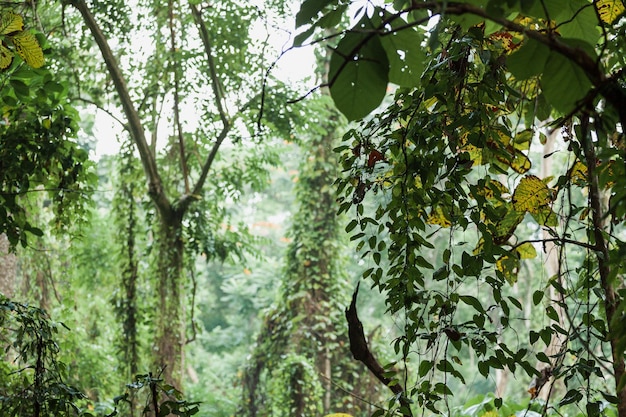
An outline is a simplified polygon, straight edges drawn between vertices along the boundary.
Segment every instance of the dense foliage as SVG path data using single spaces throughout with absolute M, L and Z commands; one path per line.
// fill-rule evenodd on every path
M 417 365 L 403 384 L 416 409 L 445 410 L 460 387 L 474 379 L 462 363 L 470 358 L 473 368 L 486 378 L 503 369 L 533 380 L 528 390 L 533 399 L 543 390 L 559 405 L 576 404 L 590 415 L 599 415 L 610 403 L 626 416 L 622 313 L 625 304 L 621 290 L 623 283 L 623 149 L 626 94 L 624 72 L 624 7 L 621 1 L 474 1 L 461 2 L 399 1 L 385 7 L 371 6 L 359 10 L 354 28 L 343 33 L 331 61 L 330 91 L 339 109 L 351 119 L 360 119 L 380 105 L 389 81 L 399 86 L 391 103 L 345 136 L 346 144 L 340 147 L 345 175 L 338 181 L 343 213 L 354 206 L 356 214 L 347 226 L 371 267 L 363 275 L 384 293 L 390 314 L 402 314 L 404 333 L 393 342 L 397 355 L 406 366 Z M 304 2 L 299 15 L 299 24 L 326 27 L 342 9 L 342 2 Z M 531 258 L 549 257 L 553 243 L 558 258 L 556 271 L 520 281 Z M 554 132 L 563 134 L 554 152 L 536 154 Z M 540 166 L 559 160 L 558 170 L 541 174 Z M 519 298 L 521 283 L 532 295 L 530 304 Z M 554 379 L 564 382 L 565 390 L 552 389 Z M 402 406 L 399 412 L 411 416 L 410 407 Z M 305 30 L 298 43 L 311 35 Z M 366 210 L 369 199 L 375 207 Z
M 44 416 L 235 415 L 364 417 L 369 415 L 532 416 L 626 415 L 624 264 L 626 76 L 626 8 L 621 0 L 504 0 L 359 2 L 338 0 L 304 0 L 295 18 L 294 46 L 323 45 L 329 56 L 319 61 L 322 94 L 294 103 L 297 95 L 272 76 L 275 36 L 282 31 L 289 5 L 282 2 L 257 3 L 140 0 L 136 2 L 67 0 L 59 2 L 17 2 L 0 14 L 0 169 L 0 228 L 15 253 L 0 253 L 0 290 L 24 303 L 0 296 L 0 414 Z M 95 140 L 94 113 L 114 121 L 120 130 L 103 132 L 121 145 L 118 155 L 101 157 L 92 173 L 87 151 Z M 337 109 L 354 123 L 347 128 Z
M 44 57 L 38 38 L 45 44 L 45 39 L 24 26 L 23 16 L 9 9 L 0 11 L 0 36 L 4 40 L 0 50 L 0 94 L 3 122 L 0 126 L 0 233 L 5 233 L 12 244 L 27 245 L 28 234 L 39 236 L 43 235 L 42 224 L 33 224 L 35 218 L 28 213 L 33 209 L 31 205 L 39 197 L 27 198 L 33 195 L 39 194 L 46 197 L 54 210 L 56 225 L 67 228 L 73 222 L 77 222 L 88 199 L 93 177 L 89 176 L 88 153 L 79 147 L 76 140 L 78 129 L 79 116 L 67 98 L 67 85 L 55 79 L 52 72 L 46 68 L 42 68 Z

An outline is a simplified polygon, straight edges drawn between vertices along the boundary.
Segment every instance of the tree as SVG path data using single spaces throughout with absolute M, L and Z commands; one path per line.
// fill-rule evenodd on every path
M 598 415 L 607 404 L 616 405 L 619 416 L 626 416 L 626 379 L 624 367 L 623 285 L 624 159 L 624 128 L 626 120 L 624 5 L 621 1 L 396 1 L 392 5 L 361 8 L 353 28 L 342 33 L 333 54 L 328 85 L 336 105 L 350 120 L 366 119 L 346 136 L 341 150 L 344 175 L 338 182 L 342 213 L 355 206 L 357 214 L 348 228 L 375 265 L 363 274 L 384 292 L 389 311 L 406 317 L 404 334 L 393 343 L 402 360 L 419 362 L 416 378 L 405 382 L 405 392 L 412 393 L 413 406 L 438 411 L 449 403 L 455 384 L 466 384 L 461 357 L 469 353 L 478 359 L 477 369 L 485 378 L 495 369 L 521 370 L 531 382 L 529 393 L 534 399 L 551 376 L 564 382 L 566 390 L 556 404 L 551 394 L 545 409 L 576 403 L 590 415 Z M 525 307 L 512 292 L 522 265 L 537 257 L 549 242 L 559 247 L 557 274 L 535 281 L 531 306 Z M 296 23 L 309 27 L 296 38 L 296 46 L 310 37 L 315 27 L 330 27 L 348 7 L 341 1 L 303 2 Z M 566 167 L 541 178 L 531 151 L 554 130 L 562 133 L 558 152 Z M 513 345 L 500 336 L 520 331 L 515 319 L 520 314 L 534 323 Z M 398 86 L 392 103 L 370 117 L 382 100 L 389 82 Z M 565 341 L 548 357 L 539 344 L 549 345 L 556 336 Z M 446 239 L 448 247 L 432 256 L 434 239 Z M 612 376 L 612 387 L 602 387 L 603 369 Z M 374 201 L 376 209 L 366 213 L 364 201 Z M 536 324 L 537 315 L 544 314 L 548 323 Z M 556 291 L 556 300 L 548 301 L 544 294 Z M 499 319 L 496 325 L 489 312 L 496 310 Z
M 240 250 L 236 236 L 227 229 L 220 240 L 220 229 L 227 220 L 220 205 L 226 198 L 236 199 L 243 182 L 249 182 L 261 187 L 264 177 L 260 169 L 271 162 L 256 139 L 257 124 L 269 123 L 276 128 L 290 129 L 282 114 L 274 113 L 261 119 L 259 108 L 261 101 L 271 102 L 279 93 L 278 85 L 270 80 L 269 91 L 263 96 L 259 93 L 264 71 L 265 56 L 255 54 L 253 46 L 263 50 L 263 45 L 250 38 L 251 27 L 264 12 L 251 5 L 238 6 L 230 2 L 209 5 L 199 1 L 182 2 L 171 0 L 165 6 L 159 2 L 139 2 L 132 9 L 127 5 L 80 1 L 63 2 L 78 11 L 100 52 L 125 119 L 124 127 L 134 143 L 145 174 L 149 194 L 158 221 L 154 231 L 158 296 L 154 321 L 157 325 L 154 345 L 155 365 L 164 367 L 163 377 L 169 383 L 180 388 L 183 368 L 183 349 L 186 342 L 184 262 L 185 242 L 196 241 L 194 247 L 208 257 L 222 258 Z M 142 32 L 151 34 L 145 61 L 135 60 L 131 45 Z M 159 152 L 160 128 L 164 118 L 172 122 L 163 155 Z M 228 152 L 238 158 L 229 166 L 220 166 L 220 153 Z M 114 51 L 107 36 L 121 35 L 115 40 L 125 46 Z M 90 90 L 84 92 L 85 100 L 98 103 L 102 100 Z M 238 152 L 236 147 L 257 146 L 256 153 Z M 188 108 L 195 108 L 200 118 L 196 122 L 188 117 Z M 201 221 L 208 229 L 184 227 Z M 203 230 L 203 236 L 189 236 L 193 230 Z M 124 65 L 135 73 L 124 77 Z M 131 26 L 135 22 L 139 32 L 129 32 Z M 111 21 L 111 16 L 120 16 L 119 22 Z M 161 111 L 165 106 L 171 106 L 171 111 Z M 254 168 L 245 171 L 246 163 Z
M 0 49 L 0 97 L 3 108 L 3 122 L 0 127 L 0 233 L 5 233 L 11 246 L 27 244 L 29 235 L 39 236 L 43 235 L 42 224 L 33 224 L 35 217 L 30 212 L 36 209 L 34 194 L 46 195 L 56 218 L 55 222 L 60 230 L 71 224 L 70 217 L 78 224 L 89 197 L 90 185 L 93 181 L 90 172 L 87 152 L 79 147 L 76 141 L 79 115 L 67 100 L 67 86 L 57 80 L 49 69 L 44 67 L 44 52 L 40 43 L 46 47 L 43 36 L 25 27 L 23 15 L 17 13 L 17 9 L 2 8 L 0 12 L 0 33 L 3 43 Z
M 306 137 L 302 138 L 304 151 L 295 187 L 297 208 L 289 233 L 291 241 L 287 249 L 283 276 L 277 302 L 266 313 L 251 360 L 245 365 L 243 411 L 248 416 L 275 416 L 288 415 L 303 416 L 344 407 L 351 401 L 346 401 L 345 394 L 332 386 L 333 381 L 347 382 L 350 377 L 349 367 L 344 366 L 342 358 L 346 352 L 347 346 L 342 318 L 337 306 L 345 304 L 346 281 L 339 267 L 340 242 L 335 213 L 337 209 L 332 188 L 337 164 L 332 150 L 340 122 L 326 95 L 311 107 Z

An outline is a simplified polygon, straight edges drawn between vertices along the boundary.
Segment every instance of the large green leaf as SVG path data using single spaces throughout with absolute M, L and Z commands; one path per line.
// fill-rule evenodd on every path
M 550 53 L 548 47 L 532 39 L 526 39 L 521 47 L 507 58 L 507 67 L 516 79 L 523 80 L 542 73 Z
M 420 77 L 423 70 L 423 66 L 426 59 L 425 50 L 422 44 L 423 38 L 416 28 L 412 27 L 407 27 L 407 22 L 400 18 L 396 18 L 391 23 L 391 32 L 380 38 L 381 43 L 386 52 L 387 57 L 389 61 L 389 81 L 397 85 L 404 87 L 417 87 L 420 83 Z
M 568 9 L 568 4 L 570 0 L 551 0 L 549 1 L 535 1 L 532 6 L 526 8 L 528 16 L 533 16 L 545 20 L 552 20 L 550 21 L 558 20 Z
M 598 19 L 593 6 L 587 0 L 571 0 L 567 5 L 567 11 L 562 17 L 563 23 L 558 22 L 558 32 L 563 38 L 579 39 L 586 42 L 594 46 L 600 37 L 600 31 L 598 25 Z
M 343 37 L 332 55 L 329 68 L 330 92 L 337 108 L 350 120 L 356 120 L 365 116 L 375 109 L 381 102 L 385 94 L 388 83 L 389 62 L 378 35 L 365 29 L 372 29 L 368 19 L 364 18 L 355 26 L 355 30 L 349 32 Z
M 332 3 L 337 3 L 337 0 L 305 0 L 302 4 L 299 11 L 296 15 L 296 28 L 312 22 L 318 15 L 323 10 Z
M 563 113 L 567 113 L 573 110 L 577 102 L 585 96 L 591 87 L 591 83 L 581 68 L 574 62 L 557 52 L 551 52 L 546 64 L 541 80 L 541 87 L 547 102 L 558 111 Z
M 452 15 L 447 16 L 460 25 L 462 29 L 466 31 L 470 28 L 484 21 L 482 17 L 478 16 L 468 13 L 462 13 L 464 14 Z M 468 0 L 463 3 L 468 3 L 483 9 L 487 6 L 489 0 Z

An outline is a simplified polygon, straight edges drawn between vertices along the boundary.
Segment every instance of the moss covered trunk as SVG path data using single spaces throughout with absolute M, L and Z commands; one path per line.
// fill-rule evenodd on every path
M 182 214 L 175 212 L 161 214 L 159 234 L 157 241 L 157 263 L 158 297 L 157 308 L 154 314 L 155 319 L 156 337 L 154 345 L 154 353 L 155 367 L 163 369 L 162 377 L 165 381 L 178 389 L 182 389 L 182 374 L 184 357 L 183 348 L 185 343 L 183 289 L 183 258 L 184 248 L 181 236 L 182 230 Z

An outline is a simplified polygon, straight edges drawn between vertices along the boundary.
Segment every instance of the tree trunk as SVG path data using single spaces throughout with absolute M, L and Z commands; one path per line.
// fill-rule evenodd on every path
M 185 341 L 184 311 L 182 274 L 183 270 L 183 256 L 184 250 L 182 238 L 182 215 L 174 211 L 169 216 L 161 215 L 157 247 L 158 247 L 157 275 L 158 283 L 158 308 L 155 313 L 156 327 L 155 353 L 154 358 L 156 367 L 163 369 L 162 378 L 169 384 L 180 390 L 182 389 L 182 377 L 184 366 L 184 356 L 183 349 Z
M 560 274 L 559 258 L 560 250 L 552 240 L 549 231 L 545 229 L 542 232 L 542 237 L 546 240 L 543 244 L 543 250 L 545 254 L 544 270 L 549 280 L 553 277 L 557 275 L 557 282 L 561 283 Z M 552 173 L 552 161 L 551 156 L 554 151 L 554 147 L 556 139 L 561 132 L 557 129 L 547 136 L 543 151 L 544 156 L 542 160 L 541 169 L 541 178 L 548 178 Z M 561 354 L 567 339 L 561 334 L 554 331 L 550 343 L 546 348 L 544 352 L 552 361 L 550 372 L 561 362 L 559 354 Z M 553 286 L 549 286 L 549 298 L 551 305 L 557 313 L 559 320 L 559 326 L 566 329 L 565 320 L 565 313 L 559 303 L 563 301 L 563 297 Z M 551 395 L 555 381 L 554 377 L 551 376 L 537 393 L 537 397 L 543 400 L 547 403 Z
M 17 264 L 17 260 L 16 255 L 10 252 L 10 245 L 7 237 L 4 233 L 0 235 L 0 294 L 1 294 L 8 298 L 13 298 L 15 290 L 15 284 Z
M 594 249 L 597 261 L 601 287 L 604 297 L 604 308 L 613 363 L 612 363 L 617 401 L 618 417 L 626 417 L 626 388 L 623 381 L 626 377 L 626 370 L 624 358 L 624 351 L 620 340 L 622 333 L 620 329 L 622 316 L 619 310 L 622 299 L 617 292 L 611 277 L 614 260 L 610 257 L 609 243 L 605 235 L 608 211 L 599 186 L 597 166 L 598 162 L 595 146 L 589 130 L 589 114 L 583 114 L 581 120 L 581 128 L 580 141 L 584 154 L 587 169 L 589 193 L 589 203 L 593 224 Z

